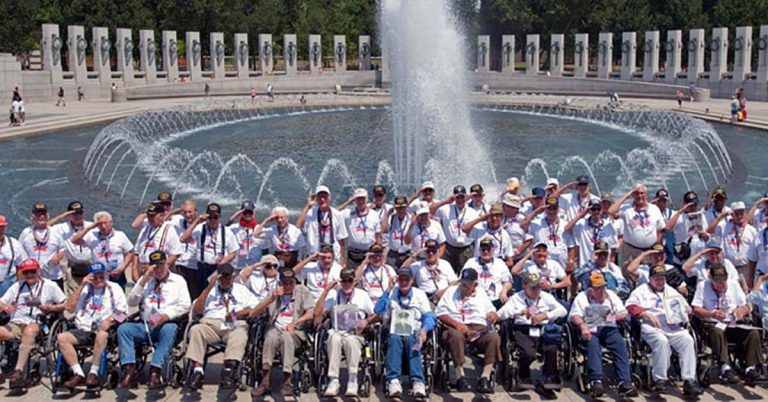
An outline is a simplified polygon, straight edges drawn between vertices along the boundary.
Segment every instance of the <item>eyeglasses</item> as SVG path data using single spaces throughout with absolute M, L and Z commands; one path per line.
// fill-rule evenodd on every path
M 342 278 L 341 283 L 350 283 L 354 282 L 354 279 L 343 279 Z
M 490 246 L 481 246 L 480 249 L 482 251 L 489 251 L 493 248 Z
M 31 276 L 37 274 L 38 271 L 36 270 L 28 270 L 21 273 L 26 276 Z
M 277 268 L 277 265 L 273 264 L 266 264 L 268 265 L 264 265 L 264 269 L 273 269 Z
M 437 249 L 433 248 L 428 248 L 426 251 L 426 253 L 437 253 Z
M 219 216 L 217 215 L 209 215 L 207 219 L 210 220 L 218 220 L 219 218 Z

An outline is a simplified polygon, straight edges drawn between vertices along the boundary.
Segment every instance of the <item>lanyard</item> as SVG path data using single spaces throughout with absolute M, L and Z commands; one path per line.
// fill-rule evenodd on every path
M 466 207 L 462 208 L 461 214 L 459 217 L 458 206 L 454 203 L 453 208 L 454 216 L 457 222 L 458 227 L 460 232 L 462 230 L 461 228 L 463 225 L 464 219 L 466 212 L 467 208 Z
M 741 239 L 746 228 L 746 224 L 741 228 L 738 227 L 735 223 L 736 222 L 731 222 L 731 223 L 733 227 L 733 232 L 735 240 L 736 246 L 737 251 L 741 251 L 740 250 Z
M 362 213 L 355 209 L 355 213 L 358 219 L 357 226 L 360 230 L 361 228 L 364 237 L 367 233 L 367 229 L 368 230 L 366 218 L 367 218 L 369 212 L 366 210 L 365 214 L 360 214 Z
M 593 243 L 597 243 L 600 238 L 600 235 L 602 231 L 602 229 L 604 225 L 602 220 L 599 221 L 594 223 L 593 222 L 592 217 L 588 218 L 588 224 L 592 232 L 592 239 Z
M 363 274 L 363 278 L 367 283 L 367 279 L 366 272 L 367 274 L 369 272 L 373 274 L 373 278 L 378 284 L 383 290 L 384 288 L 383 280 L 384 274 L 384 267 L 379 267 L 380 271 L 381 271 L 379 276 L 376 275 L 376 273 L 369 263 L 365 269 Z
M 343 305 L 350 304 L 354 295 L 354 288 L 351 295 L 350 293 L 350 296 L 346 296 L 343 291 L 344 290 L 339 290 L 337 293 L 337 305 Z M 342 297 L 344 300 L 343 304 L 342 302 Z
M 289 228 L 287 225 L 285 229 L 280 229 L 280 228 L 276 226 L 277 234 L 277 238 L 279 245 L 278 249 L 282 250 L 286 250 L 290 249 L 290 245 L 288 244 L 289 236 Z
M 553 246 L 557 248 L 557 243 L 560 224 L 560 223 L 559 219 L 554 225 L 547 219 L 547 223 L 549 232 L 549 235 L 548 239 L 553 242 Z
M 152 294 L 154 295 L 156 304 L 157 304 L 157 309 L 160 310 L 161 304 L 162 298 L 163 300 L 162 294 L 162 290 L 163 286 L 170 276 L 169 274 L 164 280 L 160 281 L 159 282 L 156 278 L 155 280 L 154 289 L 153 287 Z M 150 302 L 152 301 L 150 296 Z
M 20 286 L 18 292 L 15 299 L 14 306 L 18 305 L 18 300 L 21 294 L 22 289 L 25 285 L 28 288 L 30 296 L 34 299 L 37 299 L 39 305 L 39 300 L 42 293 L 43 287 L 43 281 L 41 280 L 36 283 L 37 289 L 37 296 L 34 295 L 34 290 L 25 280 Z M 31 305 L 33 306 L 29 306 L 29 315 L 31 316 L 36 305 Z
M 324 241 L 326 236 L 325 232 L 327 232 L 328 239 L 325 243 L 332 244 L 334 243 L 333 218 L 332 211 L 323 212 L 318 209 L 317 213 L 318 225 L 318 239 L 321 244 L 325 242 Z
M 50 237 L 50 228 L 46 226 L 45 234 L 41 240 L 37 235 L 37 230 L 33 228 L 32 231 L 33 237 L 36 244 L 35 248 L 37 252 L 37 256 L 38 256 L 37 260 L 41 262 L 41 253 L 44 247 L 46 247 L 49 241 Z
M 404 234 L 405 229 L 408 223 L 407 215 L 401 220 L 397 215 L 393 215 L 390 222 L 390 232 L 395 236 L 391 236 L 392 240 L 397 240 L 397 234 L 400 234 L 400 242 L 402 245 Z M 393 225 L 395 217 L 398 221 L 398 226 Z M 397 228 L 394 231 L 393 228 Z
M 150 226 L 146 230 L 150 231 L 148 232 L 146 237 L 144 253 L 146 255 L 151 254 L 149 249 L 150 245 L 156 236 L 166 225 L 159 225 L 152 234 L 152 227 Z M 163 234 L 161 237 L 161 241 L 155 249 L 156 250 L 161 250 L 163 247 L 163 242 L 167 231 L 167 227 L 163 230 Z

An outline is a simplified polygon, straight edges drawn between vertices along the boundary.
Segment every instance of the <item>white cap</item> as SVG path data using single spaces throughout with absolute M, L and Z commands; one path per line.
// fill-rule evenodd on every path
M 358 198 L 362 197 L 366 198 L 368 197 L 368 193 L 366 189 L 362 188 L 357 188 L 353 193 L 353 198 Z
M 324 185 L 320 185 L 316 187 L 315 192 L 317 194 L 321 193 L 322 192 L 328 193 L 330 196 L 330 191 L 328 187 Z
M 731 204 L 731 210 L 735 211 L 746 210 L 746 206 L 744 202 L 740 201 L 736 201 Z
M 505 194 L 502 200 L 502 203 L 510 207 L 521 209 L 522 203 L 521 197 L 511 194 L 507 193 L 509 194 Z
M 416 211 L 416 215 L 429 214 L 430 212 L 430 210 L 428 206 L 422 206 Z
M 263 255 L 260 260 L 261 263 L 268 263 L 279 264 L 278 259 L 273 255 L 267 254 L 269 255 Z
M 558 186 L 559 186 L 559 182 L 557 178 L 549 178 L 546 183 L 546 187 L 549 187 L 553 185 Z
M 433 182 L 429 181 L 425 181 L 422 185 L 421 188 L 424 189 L 430 189 L 435 190 L 435 186 Z

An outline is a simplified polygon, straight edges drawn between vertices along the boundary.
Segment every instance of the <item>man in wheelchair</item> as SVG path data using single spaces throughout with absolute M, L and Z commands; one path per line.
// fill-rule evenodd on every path
M 20 340 L 20 344 L 16 366 L 9 378 L 9 388 L 24 388 L 27 383 L 23 373 L 30 354 L 34 348 L 40 328 L 37 322 L 38 316 L 45 313 L 61 313 L 64 309 L 65 295 L 55 282 L 42 278 L 39 263 L 34 259 L 29 258 L 21 262 L 17 268 L 23 279 L 14 283 L 0 299 L 0 309 L 11 318 L 9 322 L 0 328 L 0 341 L 9 341 Z M 0 379 L 4 376 L 0 372 Z
M 238 366 L 243 357 L 248 339 L 247 323 L 245 320 L 256 305 L 256 300 L 254 296 L 245 286 L 234 281 L 234 267 L 228 264 L 218 266 L 217 273 L 210 278 L 207 286 L 196 300 L 193 306 L 194 315 L 203 315 L 199 322 L 191 327 L 189 331 L 189 346 L 185 356 L 193 365 L 193 372 L 189 380 L 191 389 L 199 389 L 203 387 L 204 373 L 203 365 L 205 361 L 206 352 L 209 344 L 221 342 L 226 343 L 221 381 L 221 388 L 234 388 L 238 383 L 237 373 Z
M 720 365 L 720 373 L 722 380 L 730 384 L 735 384 L 739 382 L 739 376 L 733 368 L 727 344 L 731 342 L 737 345 L 736 352 L 744 368 L 744 379 L 747 384 L 752 384 L 764 380 L 757 366 L 763 364 L 760 335 L 757 328 L 739 324 L 737 323 L 749 317 L 751 310 L 741 286 L 737 280 L 731 278 L 725 266 L 720 263 L 714 263 L 709 267 L 708 279 L 699 282 L 692 303 L 694 315 L 702 321 L 703 331 L 707 340 L 713 351 L 715 359 Z
M 107 281 L 106 267 L 102 263 L 98 262 L 90 265 L 88 269 L 88 275 L 84 277 L 81 284 L 66 302 L 65 310 L 74 314 L 74 329 L 61 333 L 57 337 L 58 346 L 63 358 L 72 370 L 73 377 L 64 383 L 64 387 L 72 389 L 84 384 L 90 388 L 99 386 L 99 371 L 102 353 L 107 346 L 109 331 L 111 327 L 124 321 L 128 308 L 126 297 L 119 283 Z M 92 362 L 89 373 L 86 377 L 79 361 L 75 346 L 90 346 L 93 345 Z
M 668 372 L 672 356 L 670 347 L 678 353 L 681 369 L 681 376 L 684 380 L 683 393 L 687 396 L 699 396 L 704 390 L 698 385 L 696 377 L 696 362 L 697 356 L 694 340 L 687 330 L 688 319 L 691 309 L 682 295 L 666 283 L 667 266 L 660 264 L 651 268 L 648 274 L 648 282 L 637 287 L 630 295 L 625 306 L 635 319 L 641 319 L 641 338 L 649 345 L 652 352 L 652 373 L 653 379 L 652 388 L 659 393 L 666 392 L 668 384 Z
M 185 280 L 180 275 L 170 272 L 165 253 L 161 251 L 154 251 L 149 256 L 150 265 L 128 295 L 128 303 L 130 307 L 139 306 L 141 322 L 128 322 L 118 326 L 118 340 L 123 378 L 119 384 L 120 388 L 134 388 L 138 383 L 139 372 L 136 366 L 136 344 L 142 342 L 150 342 L 155 348 L 150 365 L 149 389 L 157 389 L 163 387 L 162 371 L 172 351 L 179 326 L 174 320 L 187 315 L 190 307 L 190 297 Z
M 305 323 L 313 319 L 314 301 L 309 287 L 298 284 L 295 272 L 290 269 L 285 269 L 280 274 L 280 286 L 273 290 L 271 294 L 251 311 L 251 317 L 260 317 L 267 310 L 267 328 L 263 343 L 263 351 L 261 364 L 262 380 L 258 387 L 252 391 L 252 397 L 262 397 L 270 391 L 270 369 L 276 355 L 280 353 L 282 357 L 283 381 L 281 388 L 281 395 L 286 396 L 293 395 L 293 385 L 291 376 L 295 358 L 296 349 L 302 342 L 307 340 L 307 336 L 304 331 Z M 336 282 L 332 281 L 327 284 L 330 289 Z
M 550 399 L 556 397 L 553 390 L 545 386 L 545 384 L 560 384 L 557 368 L 557 356 L 559 344 L 561 340 L 561 328 L 555 322 L 567 315 L 567 311 L 553 295 L 547 292 L 542 292 L 541 277 L 536 273 L 523 273 L 523 290 L 515 293 L 503 307 L 498 311 L 499 320 L 514 319 L 513 335 L 519 354 L 519 379 L 521 383 L 530 383 L 530 365 L 536 358 L 536 344 L 538 339 L 544 342 L 544 363 L 542 372 L 543 378 L 536 386 L 536 391 L 545 397 Z
M 407 356 L 413 396 L 417 398 L 426 398 L 426 391 L 424 369 L 422 364 L 421 347 L 424 343 L 429 332 L 434 329 L 436 319 L 430 305 L 428 297 L 424 291 L 413 287 L 413 273 L 410 268 L 404 267 L 397 270 L 397 288 L 385 293 L 376 303 L 374 311 L 378 316 L 389 316 L 390 327 L 387 350 L 387 369 L 386 380 L 389 396 L 394 398 L 401 397 L 403 389 L 400 380 L 402 373 L 403 355 Z
M 605 391 L 602 381 L 604 376 L 602 364 L 602 347 L 607 348 L 612 355 L 619 384 L 619 393 L 624 397 L 636 397 L 638 392 L 632 381 L 627 347 L 617 325 L 620 321 L 626 322 L 628 317 L 627 312 L 622 302 L 616 294 L 607 288 L 607 282 L 603 273 L 595 271 L 590 274 L 589 288 L 581 291 L 573 301 L 569 318 L 571 322 L 580 332 L 582 345 L 586 346 L 589 378 L 591 384 L 592 396 L 596 398 L 602 396 Z
M 461 392 L 467 392 L 470 388 L 469 384 L 464 375 L 463 365 L 465 360 L 464 350 L 467 342 L 473 343 L 484 357 L 484 361 L 478 389 L 482 393 L 489 394 L 493 393 L 490 378 L 494 365 L 502 359 L 500 349 L 501 340 L 498 332 L 489 327 L 497 322 L 498 318 L 496 311 L 486 292 L 478 287 L 478 274 L 476 270 L 469 268 L 462 271 L 459 284 L 448 287 L 437 305 L 435 313 L 438 318 L 446 327 L 442 332 L 441 339 L 447 344 L 456 372 L 456 388 Z
M 332 323 L 327 343 L 329 365 L 328 370 L 329 382 L 324 392 L 324 396 L 329 397 L 336 396 L 339 392 L 340 386 L 339 377 L 342 349 L 346 357 L 348 369 L 348 381 L 345 396 L 357 396 L 358 386 L 357 376 L 361 359 L 364 340 L 361 334 L 375 317 L 371 318 L 374 307 L 369 295 L 363 290 L 355 287 L 355 270 L 344 268 L 340 274 L 341 289 L 331 289 L 330 285 L 324 290 L 316 304 L 314 314 L 316 321 L 322 316 L 331 315 Z

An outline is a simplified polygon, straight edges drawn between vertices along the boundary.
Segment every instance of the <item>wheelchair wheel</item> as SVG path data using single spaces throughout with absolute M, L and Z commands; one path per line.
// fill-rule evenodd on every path
M 312 375 L 308 368 L 306 368 L 302 371 L 301 376 L 301 385 L 300 389 L 301 393 L 309 393 L 312 382 Z
M 645 382 L 644 381 L 641 375 L 637 373 L 632 373 L 631 377 L 633 384 L 637 390 L 641 390 L 644 389 Z
M 360 394 L 359 392 L 361 398 L 367 398 L 371 395 L 370 394 L 372 383 L 372 379 L 370 375 L 366 373 L 363 380 L 362 385 L 360 389 Z
M 572 333 L 569 325 L 567 324 L 563 326 L 563 334 L 562 332 L 563 341 L 560 348 L 559 363 L 561 369 L 563 373 L 563 381 L 570 381 L 574 379 L 575 373 L 575 362 L 574 353 L 575 353 Z
M 575 372 L 576 382 L 577 388 L 580 393 L 585 394 L 588 392 L 588 386 L 587 381 L 586 372 L 583 372 L 584 368 L 579 365 L 575 365 Z

